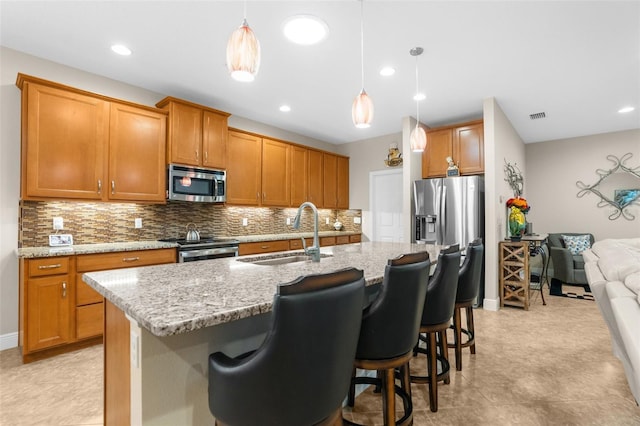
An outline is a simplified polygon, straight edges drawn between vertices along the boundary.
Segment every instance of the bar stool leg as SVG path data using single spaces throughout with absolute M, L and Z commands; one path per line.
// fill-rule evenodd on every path
M 429 345 L 429 351 L 428 362 L 429 390 L 430 410 L 436 413 L 438 408 L 437 403 L 438 399 L 437 394 L 437 341 L 435 332 L 428 333 Z
M 471 354 L 476 354 L 475 341 L 475 332 L 474 325 L 473 310 L 472 306 L 467 306 L 466 309 L 467 323 L 467 327 L 469 334 L 469 338 L 472 342 L 471 341 L 470 348 Z
M 438 332 L 438 333 L 440 337 L 439 339 L 441 348 L 441 352 L 442 356 L 446 361 L 448 364 L 448 353 L 447 336 L 446 329 L 443 330 Z M 444 379 L 444 384 L 450 384 L 450 376 L 448 373 Z M 443 366 L 443 371 L 444 369 L 444 364 Z
M 395 425 L 395 370 L 391 368 L 385 370 L 383 373 L 382 386 L 384 394 L 383 401 L 383 413 L 385 425 Z
M 461 320 L 461 316 L 462 312 L 460 307 L 456 307 L 454 310 L 453 320 L 454 318 L 454 339 L 455 347 L 456 371 L 462 371 L 462 343 Z

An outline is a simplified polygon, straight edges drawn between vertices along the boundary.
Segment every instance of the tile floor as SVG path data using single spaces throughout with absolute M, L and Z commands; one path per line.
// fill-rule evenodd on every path
M 630 393 L 620 362 L 612 355 L 608 332 L 594 301 L 547 296 L 547 306 L 542 306 L 539 295 L 534 292 L 532 306 L 529 312 L 516 308 L 505 308 L 497 312 L 476 310 L 477 354 L 473 357 L 465 350 L 462 372 L 452 372 L 450 385 L 439 385 L 439 412 L 433 413 L 429 410 L 427 385 L 413 385 L 414 425 L 636 425 L 640 425 L 640 410 Z M 102 425 L 102 346 L 90 348 L 25 365 L 21 364 L 17 348 L 0 352 L 0 425 Z M 356 399 L 355 410 L 345 409 L 345 417 L 370 425 L 381 425 L 381 405 L 378 395 L 367 391 Z M 412 361 L 412 370 L 424 369 L 424 360 Z

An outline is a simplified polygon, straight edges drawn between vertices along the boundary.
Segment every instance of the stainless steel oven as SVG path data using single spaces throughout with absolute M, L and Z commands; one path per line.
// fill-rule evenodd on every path
M 160 241 L 167 242 L 173 242 L 178 243 L 178 261 L 179 263 L 238 256 L 239 241 L 231 239 L 221 239 L 206 237 L 196 242 L 190 241 L 183 239 L 165 239 Z

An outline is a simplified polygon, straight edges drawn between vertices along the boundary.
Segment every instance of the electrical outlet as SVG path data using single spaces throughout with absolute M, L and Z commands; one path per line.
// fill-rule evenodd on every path
M 64 224 L 63 219 L 62 217 L 54 217 L 53 220 L 53 229 L 56 230 L 61 230 L 64 228 Z
M 142 227 L 142 219 L 140 218 L 135 218 L 134 221 L 134 225 L 135 229 L 141 229 Z
M 242 226 L 248 226 L 248 218 L 243 218 L 242 221 Z
M 287 225 L 291 225 L 291 218 L 287 217 L 286 219 L 286 223 Z
M 354 217 L 354 224 L 361 224 L 361 217 Z
M 131 366 L 134 368 L 139 368 L 139 363 L 140 355 L 139 357 L 140 348 L 138 335 L 131 331 L 130 334 L 130 350 Z
M 327 217 L 325 221 L 325 224 L 328 225 L 330 224 L 330 219 Z

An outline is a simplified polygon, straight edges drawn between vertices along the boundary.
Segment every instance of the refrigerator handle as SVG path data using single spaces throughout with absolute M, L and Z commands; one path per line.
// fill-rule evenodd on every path
M 439 198 L 440 202 L 439 211 L 440 219 L 438 223 L 439 233 L 438 241 L 440 241 L 443 245 L 445 241 L 446 225 L 446 204 L 447 190 L 446 185 L 443 184 L 441 188 L 441 195 Z

